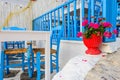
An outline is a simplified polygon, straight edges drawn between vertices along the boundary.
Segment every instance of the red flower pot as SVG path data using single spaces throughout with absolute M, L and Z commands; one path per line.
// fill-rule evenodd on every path
M 99 51 L 99 46 L 101 45 L 102 41 L 102 36 L 97 36 L 96 34 L 92 34 L 90 38 L 87 38 L 83 37 L 83 41 L 84 43 L 88 49 L 87 51 L 86 49 L 86 54 L 97 55 L 101 53 L 100 49 Z

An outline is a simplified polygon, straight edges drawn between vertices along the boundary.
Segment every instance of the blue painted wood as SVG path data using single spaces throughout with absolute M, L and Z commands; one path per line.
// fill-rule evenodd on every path
M 58 25 L 60 25 L 60 9 L 58 9 Z
M 76 0 L 74 2 L 74 37 L 75 39 L 77 34 L 76 29 L 77 31 L 76 26 L 77 26 L 76 23 L 77 22 L 76 19 Z
M 25 66 L 24 62 L 25 64 L 24 59 L 25 61 L 24 53 L 22 53 L 22 65 L 23 63 L 22 69 L 24 72 L 24 64 Z
M 109 22 L 113 25 L 111 29 L 106 29 L 110 31 L 111 31 L 116 28 L 116 20 L 117 12 L 116 14 L 117 10 L 116 5 L 117 7 L 116 2 L 117 4 L 116 0 L 103 0 L 103 17 L 104 17 L 107 19 L 105 20 Z M 113 34 L 111 38 L 106 38 L 104 37 L 103 41 L 106 42 L 111 42 L 116 41 L 116 36 L 114 35 Z
M 95 0 L 91 0 L 91 9 L 90 7 L 91 11 L 91 16 L 94 16 L 95 6 Z M 94 22 L 94 19 L 92 17 L 91 21 Z
M 4 52 L 3 50 L 1 51 L 0 52 L 0 80 L 3 80 L 3 75 L 4 77 L 3 71 L 4 73 L 4 55 L 5 57 Z
M 117 24 L 120 24 L 120 1 L 118 1 L 117 4 Z
M 64 33 L 65 35 L 64 25 L 64 5 L 62 8 L 62 24 L 63 32 L 62 37 L 66 38 L 65 37 Z
M 86 17 L 85 16 L 84 13 L 85 15 L 85 0 L 81 0 L 82 8 L 81 7 L 82 11 L 82 18 Z M 82 27 L 82 31 L 84 32 L 84 27 L 83 26 L 79 26 Z M 83 21 L 82 20 L 82 22 L 83 22 Z
M 60 43 L 61 37 L 63 30 L 62 31 L 62 26 L 58 26 L 52 29 L 51 40 L 50 42 L 51 46 L 50 45 L 51 49 L 52 49 L 55 44 L 57 48 L 56 49 L 56 53 L 55 54 L 51 54 L 51 59 L 50 57 L 51 61 L 51 68 L 52 72 L 51 70 L 52 73 L 54 69 L 56 70 L 56 72 L 59 72 L 59 53 Z M 54 66 L 52 66 L 52 63 L 56 64 L 56 67 L 54 68 Z M 53 59 L 53 57 L 54 57 L 54 58 Z
M 88 21 L 91 22 L 91 0 L 89 0 L 88 7 Z
M 56 27 L 56 11 L 54 11 L 54 27 Z
M 41 61 L 40 56 L 41 56 L 40 52 L 37 52 L 36 56 L 37 54 L 36 58 L 36 62 L 37 74 L 37 79 L 35 80 L 41 80 L 41 79 L 40 76 L 41 78 L 41 73 L 40 68 L 41 70 L 40 65 Z
M 27 49 L 27 55 L 28 67 L 28 72 L 30 79 L 32 76 L 32 72 L 30 62 L 30 56 L 32 52 L 31 48 L 32 50 L 31 46 L 33 45 L 29 45 Z
M 10 65 L 9 64 L 9 55 L 6 55 L 6 66 Z M 6 74 L 9 74 L 10 73 L 9 68 L 6 68 Z
M 50 31 L 52 27 L 52 13 L 50 13 Z
M 67 37 L 68 41 L 70 37 L 70 5 L 68 3 L 67 8 L 67 17 L 66 15 L 67 19 L 66 22 L 67 22 L 66 26 L 67 24 L 66 28 L 66 32 L 68 39 Z
M 77 28 L 77 27 L 76 23 L 77 25 L 76 17 L 76 10 L 77 12 L 76 7 L 76 0 L 71 0 L 67 2 L 60 6 L 59 6 L 56 8 L 48 12 L 33 20 L 34 21 L 34 25 L 36 22 L 37 25 L 37 19 L 38 21 L 41 17 L 45 17 L 48 13 L 49 14 L 53 16 L 51 21 L 50 22 L 52 23 L 47 22 L 51 25 L 48 27 L 52 26 L 51 27 L 50 29 L 49 27 L 49 31 L 52 27 L 54 27 L 59 26 L 62 21 L 62 23 L 64 31 L 63 36 L 65 40 L 65 38 L 68 39 L 71 37 L 74 37 L 75 38 L 77 34 L 77 30 L 76 32 Z M 74 10 L 75 18 L 73 22 L 73 23 L 72 22 L 72 19 L 68 18 L 70 17 L 70 5 L 73 5 L 74 3 Z M 67 25 L 63 22 L 65 21 L 64 16 L 65 14 L 63 10 L 64 10 L 65 7 L 68 13 L 66 16 L 67 16 Z M 61 15 L 60 17 L 60 15 L 62 14 L 62 20 L 60 20 Z M 42 26 L 46 27 L 47 26 L 42 25 L 41 27 L 44 27 Z M 43 29 L 43 31 L 46 31 L 47 29 Z M 38 27 L 35 25 L 34 26 L 34 27 Z M 47 21 L 49 20 L 47 19 L 46 19 Z M 73 24 L 72 26 L 71 23 L 72 23 Z M 42 30 L 41 28 L 40 32 Z M 61 14 L 60 12 L 61 9 Z

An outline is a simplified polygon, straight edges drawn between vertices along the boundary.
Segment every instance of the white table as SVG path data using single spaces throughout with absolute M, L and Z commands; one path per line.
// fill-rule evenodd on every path
M 27 41 L 32 40 L 44 40 L 45 42 L 45 54 L 46 52 L 45 57 L 45 80 L 50 80 L 50 32 L 46 31 L 3 31 L 1 32 L 0 33 L 0 45 L 1 45 L 1 42 L 8 41 L 25 41 L 29 40 Z M 4 70 L 3 69 L 4 59 L 2 59 L 3 57 L 3 55 L 1 51 L 2 51 L 2 50 L 1 46 L 0 47 L 0 80 L 3 80 L 3 74 Z

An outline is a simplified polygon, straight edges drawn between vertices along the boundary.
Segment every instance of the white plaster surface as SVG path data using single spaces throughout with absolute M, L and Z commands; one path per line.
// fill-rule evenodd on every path
M 60 69 L 64 68 L 62 67 L 65 66 L 66 63 L 72 58 L 76 56 L 78 56 L 82 54 L 85 54 L 85 50 L 87 50 L 86 46 L 84 45 L 82 41 L 73 41 L 61 40 L 60 49 L 59 55 L 59 59 Z M 103 52 L 107 53 L 111 53 L 117 51 L 118 48 L 120 48 L 119 44 L 120 46 L 120 38 L 118 38 L 117 37 L 116 42 L 103 43 L 100 47 L 100 50 Z
M 98 61 L 102 56 L 102 55 L 106 55 L 102 53 L 103 54 L 97 55 L 93 55 L 83 54 L 79 54 L 78 56 L 71 59 L 69 61 L 60 72 L 55 75 L 52 80 L 84 80 L 84 79 L 87 74 L 89 70 L 91 70 Z

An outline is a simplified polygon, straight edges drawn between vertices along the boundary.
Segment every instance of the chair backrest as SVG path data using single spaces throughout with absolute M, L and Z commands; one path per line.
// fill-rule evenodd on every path
M 56 49 L 58 53 L 59 51 L 60 42 L 62 34 L 63 29 L 62 31 L 62 26 L 56 26 L 58 27 L 52 28 L 51 38 L 49 39 L 51 39 L 50 42 L 50 46 L 52 49 L 54 45 L 56 45 Z
M 9 42 L 4 42 L 4 49 L 11 49 L 20 48 L 24 48 L 25 46 L 25 41 L 7 41 Z M 1 29 L 3 30 L 1 31 L 25 31 L 26 29 L 26 28 L 12 27 L 5 27 Z M 11 35 L 10 37 L 12 37 Z M 19 37 L 19 36 L 18 35 L 18 37 Z

